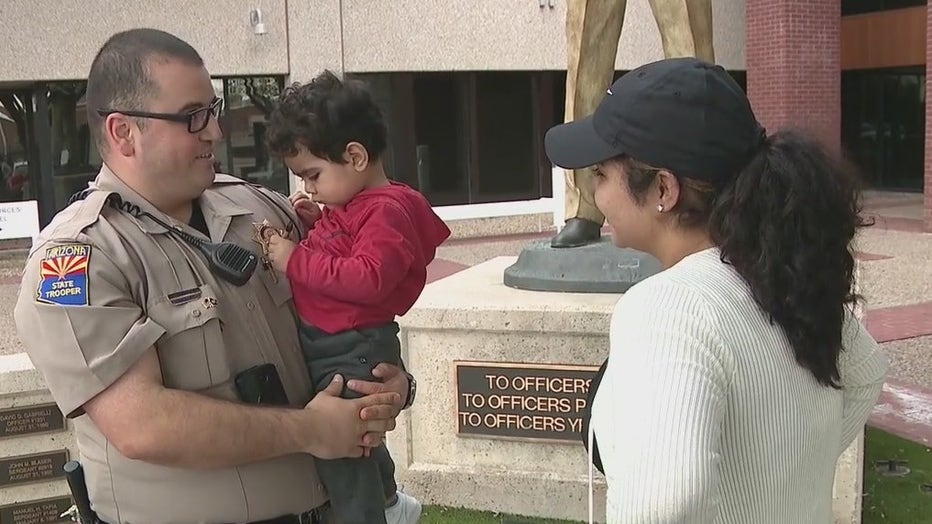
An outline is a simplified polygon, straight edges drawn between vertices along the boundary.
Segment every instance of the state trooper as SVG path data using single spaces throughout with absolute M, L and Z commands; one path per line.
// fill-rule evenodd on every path
M 394 428 L 396 414 L 413 400 L 413 378 L 395 366 L 376 368 L 384 383 L 352 381 L 345 385 L 366 395 L 354 400 L 338 398 L 343 381 L 338 377 L 329 389 L 314 396 L 302 359 L 289 283 L 261 262 L 259 229 L 270 226 L 302 239 L 314 209 L 307 200 L 295 200 L 214 171 L 213 145 L 223 137 L 217 118 L 222 108 L 201 57 L 191 46 L 171 34 L 151 29 L 134 29 L 114 34 L 98 52 L 89 71 L 87 93 L 88 124 L 104 163 L 96 179 L 44 228 L 29 253 L 14 314 L 19 336 L 61 410 L 74 424 L 91 507 L 104 523 L 307 523 L 328 521 L 327 496 L 317 476 L 313 458 L 357 457 Z

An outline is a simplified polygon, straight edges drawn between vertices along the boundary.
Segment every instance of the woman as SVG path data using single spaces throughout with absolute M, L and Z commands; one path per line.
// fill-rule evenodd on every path
M 807 137 L 786 130 L 768 136 L 758 123 L 742 90 L 722 68 L 689 57 L 654 62 L 627 73 L 614 83 L 592 117 L 554 127 L 546 135 L 546 150 L 554 164 L 571 170 L 593 165 L 597 178 L 595 202 L 609 224 L 615 245 L 645 251 L 662 262 L 664 270 L 632 287 L 618 302 L 611 318 L 609 359 L 593 401 L 591 427 L 606 475 L 608 523 L 831 523 L 835 461 L 861 430 L 881 390 L 888 362 L 851 310 L 858 298 L 853 289 L 854 259 L 849 246 L 861 222 L 858 189 L 850 172 Z

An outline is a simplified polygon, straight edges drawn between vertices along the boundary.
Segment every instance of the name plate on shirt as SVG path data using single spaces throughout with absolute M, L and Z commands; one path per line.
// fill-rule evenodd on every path
M 63 450 L 10 457 L 0 458 L 0 486 L 12 485 L 43 481 L 64 477 L 63 465 L 69 460 L 69 451 Z
M 72 506 L 72 497 L 54 497 L 50 498 L 29 501 L 0 506 L 0 524 L 47 524 L 71 522 L 68 518 L 59 517 Z
M 457 433 L 462 436 L 482 436 L 491 438 L 579 442 L 590 382 L 598 370 L 598 366 L 561 365 L 454 361 L 457 404 Z
M 63 415 L 55 403 L 47 403 L 0 410 L 0 439 L 10 437 L 53 432 L 62 430 L 66 427 Z

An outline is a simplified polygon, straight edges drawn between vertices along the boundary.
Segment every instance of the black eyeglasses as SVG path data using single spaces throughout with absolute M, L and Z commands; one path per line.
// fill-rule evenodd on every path
M 128 111 L 101 109 L 97 111 L 99 115 L 105 117 L 111 114 L 117 113 L 133 117 L 150 118 L 178 122 L 187 124 L 188 133 L 197 133 L 203 130 L 209 124 L 211 114 L 217 119 L 222 109 L 224 101 L 216 96 L 208 106 L 194 110 L 182 113 L 158 113 L 135 111 Z

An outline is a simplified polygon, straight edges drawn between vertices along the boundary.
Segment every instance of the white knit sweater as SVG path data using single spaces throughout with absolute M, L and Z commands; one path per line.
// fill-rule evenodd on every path
M 888 364 L 877 344 L 852 314 L 843 334 L 844 350 L 839 361 L 843 391 L 819 385 L 808 370 L 796 364 L 791 347 L 778 325 L 771 325 L 752 298 L 746 284 L 731 267 L 720 262 L 718 249 L 712 248 L 688 256 L 674 266 L 632 287 L 617 303 L 611 321 L 609 363 L 592 407 L 592 426 L 607 475 L 607 523 L 831 524 L 835 461 L 862 429 L 879 395 Z

